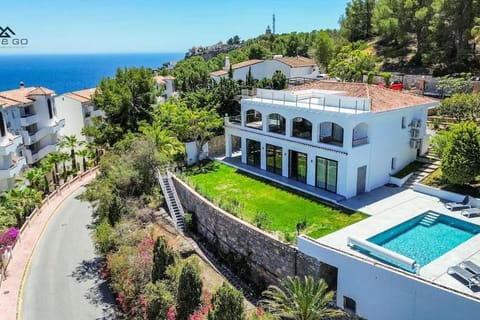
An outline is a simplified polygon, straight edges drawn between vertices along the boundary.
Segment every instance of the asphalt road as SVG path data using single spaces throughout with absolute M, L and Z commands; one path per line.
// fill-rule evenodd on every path
M 33 255 L 23 291 L 23 300 L 21 314 L 21 320 L 39 320 L 114 319 L 113 300 L 111 293 L 105 281 L 99 278 L 98 258 L 95 253 L 90 233 L 89 225 L 92 221 L 92 210 L 88 203 L 82 202 L 76 198 L 85 189 L 81 188 L 66 199 L 50 222 Z

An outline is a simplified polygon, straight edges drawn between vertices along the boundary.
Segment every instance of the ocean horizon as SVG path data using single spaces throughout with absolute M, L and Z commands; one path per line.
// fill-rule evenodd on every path
M 37 86 L 42 86 L 55 91 L 57 95 L 78 90 L 95 87 L 102 78 L 114 76 L 118 68 L 131 67 L 159 68 L 165 63 L 178 61 L 184 58 L 184 53 L 117 53 L 109 54 L 105 53 L 93 54 L 45 54 L 11 55 L 0 55 L 0 91 L 11 90 L 19 87 L 20 82 L 24 83 L 26 87 Z

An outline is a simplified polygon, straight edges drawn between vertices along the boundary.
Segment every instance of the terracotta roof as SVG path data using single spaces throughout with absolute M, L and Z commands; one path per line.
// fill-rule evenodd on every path
M 49 89 L 42 87 L 36 87 L 34 90 L 30 91 L 28 95 L 50 95 L 55 94 L 55 92 Z
M 298 56 L 296 57 L 284 57 L 276 59 L 274 60 L 277 60 L 293 68 L 304 67 L 309 67 L 314 66 L 317 64 L 311 59 L 306 57 Z
M 402 91 L 393 90 L 363 83 L 336 82 L 324 81 L 318 81 L 311 83 L 286 89 L 290 91 L 311 90 L 313 89 L 337 91 L 339 96 L 344 96 L 362 98 L 367 98 L 371 99 L 371 112 L 381 112 L 395 110 L 410 107 L 435 103 L 439 103 L 439 100 L 434 99 L 427 97 L 410 94 Z
M 65 96 L 78 101 L 82 103 L 92 101 L 92 97 L 95 92 L 96 88 L 89 88 L 91 89 L 86 89 L 69 93 L 65 94 L 64 96 Z
M 175 78 L 174 77 L 169 75 L 165 76 L 162 76 L 158 75 L 153 77 L 155 78 L 154 79 L 157 84 L 164 84 L 166 83 L 165 80 L 175 80 Z
M 235 64 L 232 65 L 232 70 L 233 70 L 244 67 L 253 65 L 259 63 L 263 62 L 265 60 L 251 59 L 253 60 L 249 60 L 245 61 Z M 230 70 L 222 70 L 224 69 L 216 71 L 215 71 L 210 74 L 213 76 L 222 76 L 228 74 L 228 71 Z
M 3 101 L 4 107 L 14 106 L 14 105 L 30 103 L 35 100 L 29 97 L 35 95 L 53 95 L 55 92 L 49 89 L 41 87 L 28 87 L 26 88 L 22 88 L 6 91 L 0 92 L 0 98 Z

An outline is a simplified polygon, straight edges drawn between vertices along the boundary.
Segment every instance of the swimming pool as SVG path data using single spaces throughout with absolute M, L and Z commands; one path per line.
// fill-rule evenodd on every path
M 394 227 L 372 237 L 366 240 L 375 244 L 415 260 L 420 267 L 424 266 L 476 235 L 480 233 L 480 226 L 457 219 L 431 211 L 427 212 Z

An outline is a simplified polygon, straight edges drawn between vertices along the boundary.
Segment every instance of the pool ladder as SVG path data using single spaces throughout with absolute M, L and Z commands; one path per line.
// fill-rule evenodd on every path
M 422 219 L 419 223 L 424 226 L 426 226 L 428 227 L 434 224 L 440 215 L 433 213 L 427 213 Z

